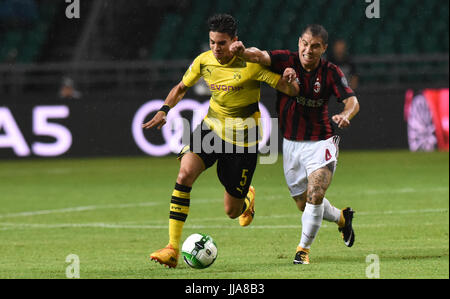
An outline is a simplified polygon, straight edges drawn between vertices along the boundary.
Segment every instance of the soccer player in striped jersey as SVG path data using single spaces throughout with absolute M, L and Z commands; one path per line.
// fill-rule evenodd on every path
M 293 96 L 299 94 L 299 85 L 295 82 L 289 82 L 289 76 L 296 72 L 292 69 L 287 69 L 282 76 L 259 64 L 246 62 L 242 58 L 234 56 L 230 51 L 230 45 L 237 40 L 237 27 L 234 18 L 229 15 L 216 15 L 209 19 L 209 37 L 211 50 L 198 56 L 186 72 L 181 82 L 173 88 L 167 97 L 164 105 L 152 120 L 143 125 L 144 130 L 156 127 L 160 129 L 166 122 L 166 115 L 185 95 L 189 87 L 193 86 L 202 76 L 207 83 L 212 93 L 208 114 L 191 135 L 190 145 L 185 147 L 179 155 L 181 163 L 170 206 L 169 225 L 169 242 L 167 246 L 151 254 L 149 258 L 169 267 L 176 267 L 178 260 L 182 230 L 189 212 L 191 191 L 194 183 L 201 173 L 212 166 L 217 162 L 217 174 L 221 183 L 225 187 L 224 204 L 226 214 L 233 219 L 239 217 L 240 226 L 248 226 L 254 217 L 255 189 L 250 185 L 257 163 L 260 113 L 258 103 L 260 99 L 260 83 L 264 82 L 282 92 Z
M 286 50 L 262 51 L 256 48 L 246 48 L 242 42 L 238 41 L 232 44 L 230 50 L 247 61 L 269 66 L 275 73 L 281 73 L 287 68 L 293 68 L 296 73 L 289 79 L 298 81 L 300 86 L 300 94 L 294 97 L 278 92 L 277 101 L 277 109 L 280 128 L 284 136 L 283 147 L 283 160 L 285 176 L 291 195 L 295 201 L 298 208 L 303 211 L 302 220 L 302 233 L 293 264 L 309 264 L 309 256 L 310 248 L 320 228 L 323 219 L 337 223 L 346 246 L 351 247 L 354 242 L 355 236 L 352 225 L 354 211 L 350 208 L 340 210 L 335 207 L 325 198 L 325 194 L 330 184 L 337 165 L 339 136 L 335 135 L 331 120 L 340 128 L 346 128 L 350 126 L 350 121 L 359 111 L 359 103 L 353 91 L 349 86 L 343 72 L 335 65 L 322 58 L 328 47 L 328 34 L 323 26 L 315 24 L 306 27 L 299 39 L 299 52 L 293 52 Z M 333 94 L 339 102 L 344 103 L 344 108 L 342 112 L 333 116 L 330 121 L 328 114 L 328 101 Z

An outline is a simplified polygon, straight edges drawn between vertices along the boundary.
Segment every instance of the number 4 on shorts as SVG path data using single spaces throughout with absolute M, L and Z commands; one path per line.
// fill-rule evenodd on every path
M 329 161 L 332 157 L 332 156 L 329 150 L 327 149 L 326 148 L 325 157 L 326 161 Z

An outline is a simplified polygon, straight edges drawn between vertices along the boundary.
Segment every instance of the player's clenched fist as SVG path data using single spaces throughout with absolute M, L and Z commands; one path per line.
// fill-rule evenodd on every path
M 234 55 L 243 55 L 241 54 L 245 51 L 245 47 L 244 44 L 240 41 L 234 41 L 230 46 L 230 52 Z
M 283 74 L 283 78 L 287 80 L 290 83 L 294 82 L 297 77 L 297 75 L 294 69 L 292 68 L 286 68 Z
M 153 119 L 146 123 L 142 125 L 142 128 L 145 129 L 150 129 L 156 126 L 159 131 L 166 123 L 167 121 L 166 113 L 162 111 L 159 111 L 153 118 Z

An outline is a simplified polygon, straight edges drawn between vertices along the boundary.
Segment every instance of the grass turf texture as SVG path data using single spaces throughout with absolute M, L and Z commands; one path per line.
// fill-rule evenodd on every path
M 380 262 L 380 278 L 449 278 L 449 153 L 410 153 L 406 151 L 358 152 L 348 151 L 340 154 L 337 171 L 326 197 L 338 208 L 350 206 L 356 211 L 354 222 L 356 241 L 352 248 L 346 248 L 334 223 L 324 222 L 312 247 L 309 265 L 292 265 L 301 230 L 301 216 L 289 194 L 284 180 L 281 157 L 274 165 L 258 165 L 253 182 L 256 189 L 256 217 L 250 227 L 241 228 L 236 220 L 227 219 L 223 207 L 223 188 L 217 179 L 215 166 L 202 175 L 196 183 L 191 194 L 191 208 L 183 233 L 183 240 L 189 235 L 197 232 L 212 235 L 218 246 L 218 258 L 210 268 L 203 270 L 190 269 L 180 258 L 177 269 L 168 269 L 149 261 L 148 254 L 167 245 L 169 204 L 179 165 L 175 158 L 119 158 L 0 161 L 0 278 L 65 278 L 66 256 L 73 253 L 80 257 L 80 278 L 198 278 L 255 279 L 354 278 L 366 278 L 367 255 L 378 254 Z

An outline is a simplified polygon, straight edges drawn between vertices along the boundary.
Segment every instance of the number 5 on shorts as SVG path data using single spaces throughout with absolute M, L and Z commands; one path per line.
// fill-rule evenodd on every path
M 243 169 L 242 174 L 242 181 L 240 183 L 241 187 L 244 187 L 246 185 L 248 177 L 247 179 L 247 175 L 248 169 Z

